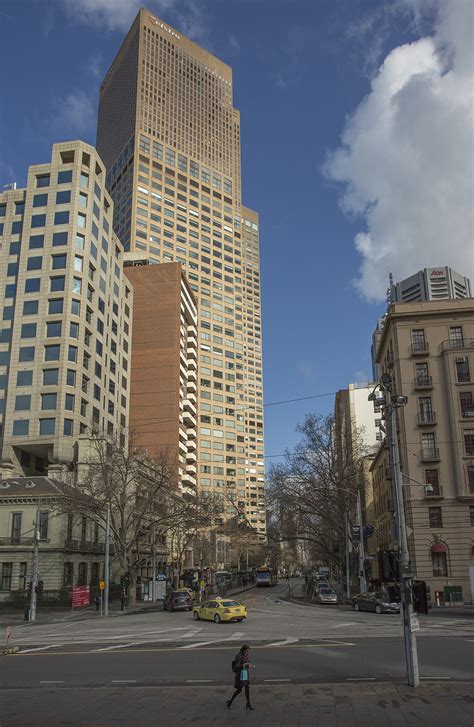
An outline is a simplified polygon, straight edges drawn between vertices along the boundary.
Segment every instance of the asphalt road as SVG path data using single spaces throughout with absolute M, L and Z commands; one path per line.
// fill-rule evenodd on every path
M 240 643 L 224 645 L 202 646 L 195 648 L 131 647 L 123 650 L 87 652 L 67 651 L 31 652 L 2 658 L 0 670 L 0 688 L 26 689 L 43 686 L 66 687 L 158 686 L 196 684 L 232 684 L 231 662 Z M 405 665 L 402 641 L 399 637 L 348 641 L 329 639 L 307 644 L 297 643 L 272 647 L 255 645 L 252 649 L 252 682 L 261 684 L 285 681 L 297 683 L 339 682 L 356 679 L 375 679 L 385 681 L 404 680 Z M 474 640 L 433 636 L 418 639 L 420 670 L 421 677 L 436 679 L 469 680 L 474 679 Z

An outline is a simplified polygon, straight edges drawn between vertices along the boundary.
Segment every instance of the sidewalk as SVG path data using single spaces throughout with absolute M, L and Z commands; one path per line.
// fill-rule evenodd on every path
M 3 713 L 6 725 L 16 726 L 81 727 L 86 724 L 92 727 L 130 727 L 134 725 L 158 724 L 162 727 L 175 727 L 179 725 L 192 725 L 196 727 L 218 727 L 244 724 L 258 727 L 403 727 L 416 725 L 420 727 L 472 727 L 474 723 L 474 699 L 471 683 L 426 682 L 416 690 L 402 684 L 356 682 L 350 683 L 316 685 L 308 684 L 286 686 L 280 685 L 251 686 L 251 701 L 256 711 L 245 711 L 245 698 L 240 694 L 229 711 L 224 704 L 232 692 L 232 688 L 203 686 L 148 688 L 118 686 L 114 690 L 88 689 L 86 699 L 83 690 L 45 687 L 28 691 L 28 699 L 20 699 L 18 690 L 2 690 Z

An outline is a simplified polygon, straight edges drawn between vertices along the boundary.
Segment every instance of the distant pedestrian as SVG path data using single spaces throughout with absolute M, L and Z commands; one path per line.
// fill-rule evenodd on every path
M 234 681 L 235 690 L 230 700 L 226 701 L 226 704 L 229 710 L 233 701 L 241 692 L 243 687 L 245 689 L 246 703 L 246 709 L 250 710 L 254 709 L 250 703 L 249 690 L 250 679 L 249 678 L 249 670 L 252 665 L 250 663 L 250 647 L 244 643 L 232 663 L 232 667 L 235 676 Z
M 100 606 L 100 605 L 102 601 L 101 597 L 98 595 L 97 595 L 94 600 L 94 602 L 96 606 L 96 611 L 99 612 Z

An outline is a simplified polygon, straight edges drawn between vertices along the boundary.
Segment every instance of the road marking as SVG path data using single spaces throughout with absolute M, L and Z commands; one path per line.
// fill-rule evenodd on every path
M 229 641 L 238 640 L 244 636 L 244 632 L 236 632 L 228 637 L 219 639 L 215 639 L 211 641 L 201 642 L 197 642 L 180 647 L 180 649 L 187 649 L 196 648 L 201 646 Z
M 359 677 L 355 678 L 347 678 L 347 681 L 374 681 L 377 679 L 374 677 Z
M 112 683 L 136 683 L 136 680 L 130 680 L 127 679 L 123 680 L 112 680 Z
M 264 682 L 288 682 L 292 681 L 291 679 L 287 678 L 282 678 L 280 679 L 265 679 Z
M 347 623 L 342 623 L 327 627 L 331 629 L 340 628 L 351 626 L 358 625 L 366 626 L 365 625 L 367 624 L 360 622 L 345 622 Z
M 420 680 L 449 680 L 452 678 L 449 676 L 420 676 Z
M 26 653 L 36 652 L 59 647 L 61 645 L 53 644 L 52 645 L 42 646 L 44 647 L 39 647 L 23 650 L 19 653 L 27 654 Z
M 187 683 L 211 683 L 214 681 L 211 679 L 189 679 L 188 678 Z
M 61 684 L 65 683 L 64 680 L 42 680 L 41 679 L 40 684 Z
M 115 645 L 98 649 L 96 649 L 88 653 L 103 652 L 108 651 L 116 649 L 127 648 L 127 647 L 139 645 L 142 642 L 130 642 L 132 643 Z
M 287 644 L 294 643 L 299 641 L 299 638 L 297 638 L 287 637 L 287 639 L 282 641 L 279 641 L 267 644 L 267 646 L 271 647 L 278 646 L 283 646 Z

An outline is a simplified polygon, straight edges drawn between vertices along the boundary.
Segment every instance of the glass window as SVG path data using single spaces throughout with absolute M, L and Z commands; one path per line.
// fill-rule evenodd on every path
M 18 263 L 16 262 L 12 262 L 8 264 L 7 269 L 7 277 L 12 276 L 16 276 L 18 272 Z
M 33 375 L 33 370 L 25 370 L 23 371 L 17 371 L 17 377 L 16 386 L 28 386 L 32 385 Z
M 86 226 L 86 215 L 81 213 L 78 213 L 77 215 L 77 219 L 76 223 L 79 228 L 85 228 Z
M 13 425 L 12 436 L 27 436 L 29 433 L 29 420 L 14 420 Z
M 12 305 L 10 306 L 5 306 L 3 310 L 3 314 L 2 319 L 5 320 L 13 320 L 14 312 L 14 306 Z
M 55 418 L 48 418 L 46 419 L 40 419 L 40 435 L 54 435 L 55 431 Z
M 67 385 L 71 386 L 75 386 L 76 376 L 76 371 L 73 369 L 67 369 L 67 374 L 66 381 Z
M 73 299 L 71 301 L 71 314 L 79 316 L 80 314 L 80 301 Z
M 44 347 L 44 361 L 54 361 L 59 360 L 60 356 L 60 345 L 48 345 Z
M 37 188 L 41 188 L 49 186 L 50 182 L 50 176 L 51 175 L 47 174 L 36 175 L 36 186 Z
M 40 287 L 41 279 L 39 278 L 30 278 L 25 281 L 25 293 L 35 292 L 39 292 L 40 291 Z
M 46 222 L 46 215 L 44 214 L 36 214 L 38 215 L 33 215 L 31 221 L 31 227 L 33 228 L 44 227 Z
M 53 369 L 43 369 L 43 385 L 58 385 L 59 369 L 55 368 Z
M 22 324 L 21 329 L 21 338 L 34 338 L 36 335 L 36 323 L 28 323 L 26 324 Z
M 81 192 L 79 195 L 79 207 L 81 208 L 85 208 L 87 207 L 88 199 L 87 194 Z
M 32 235 L 29 239 L 29 249 L 32 249 L 43 248 L 44 244 L 44 235 Z
M 23 411 L 31 409 L 31 395 L 17 395 L 15 398 L 15 411 Z
M 469 494 L 474 494 L 474 466 L 472 465 L 467 465 L 467 478 L 468 490 Z
M 10 243 L 9 252 L 10 255 L 18 255 L 20 252 L 20 243 L 21 242 L 18 241 Z
M 15 297 L 17 288 L 16 284 L 9 284 L 5 286 L 5 298 L 11 298 Z
M 74 411 L 74 408 L 75 396 L 72 394 L 67 393 L 65 396 L 65 410 L 70 411 Z
M 470 383 L 470 376 L 469 359 L 465 356 L 456 358 L 456 367 L 457 383 Z
M 76 233 L 75 239 L 75 243 L 76 247 L 82 250 L 84 250 L 85 242 L 85 236 L 78 233 Z
M 71 344 L 68 348 L 68 361 L 73 362 L 77 362 L 77 352 L 78 350 L 76 346 L 71 346 Z
M 19 362 L 31 362 L 34 360 L 35 352 L 35 346 L 29 346 L 27 347 L 20 347 L 19 354 Z
M 430 528 L 443 528 L 442 517 L 442 511 L 441 507 L 428 507 L 429 520 L 429 524 Z
M 42 266 L 42 256 L 32 256 L 34 257 L 29 257 L 27 263 L 27 269 L 28 271 L 33 270 L 40 270 Z
M 60 321 L 56 321 L 52 322 L 46 322 L 46 337 L 57 337 L 61 336 L 61 331 L 62 325 Z
M 78 272 L 82 272 L 83 268 L 83 258 L 76 255 L 74 259 L 74 270 Z
M 48 302 L 48 314 L 63 314 L 63 302 L 64 302 L 63 298 L 57 298 L 55 299 L 50 299 Z
M 40 519 L 39 538 L 45 541 L 48 537 L 48 532 L 49 512 L 40 512 Z
M 51 277 L 50 280 L 50 291 L 53 292 L 64 291 L 65 285 L 65 277 L 63 276 L 57 276 L 55 277 Z
M 35 194 L 33 198 L 33 207 L 42 207 L 47 205 L 48 200 L 48 196 L 47 192 L 42 194 Z
M 72 436 L 73 434 L 73 424 L 74 426 L 73 420 L 69 419 L 64 419 L 64 423 L 63 434 L 66 436 Z
M 52 258 L 52 269 L 62 269 L 66 267 L 67 256 L 66 254 L 63 254 L 59 255 L 53 255 Z
M 62 204 L 69 203 L 71 199 L 71 193 L 72 192 L 64 190 L 66 191 L 61 191 L 57 192 L 56 197 L 56 204 Z
M 71 321 L 70 326 L 69 336 L 72 338 L 78 339 L 79 337 L 79 324 Z
M 73 280 L 72 291 L 75 293 L 81 293 L 82 287 L 82 281 L 79 277 L 74 277 Z
M 464 438 L 465 450 L 466 456 L 474 456 L 474 429 L 465 429 L 464 432 Z
M 21 234 L 23 226 L 23 225 L 22 221 L 16 221 L 12 223 L 11 229 L 11 233 L 14 234 Z
M 447 555 L 446 552 L 431 552 L 432 560 L 433 576 L 440 577 L 448 577 Z
M 89 176 L 86 174 L 82 172 L 81 171 L 80 180 L 80 187 L 84 189 L 87 189 L 89 182 Z
M 45 394 L 41 394 L 41 409 L 44 410 L 56 409 L 57 403 L 57 393 L 47 393 Z
M 67 170 L 69 171 L 60 171 L 58 174 L 58 179 L 57 183 L 59 184 L 70 183 L 72 180 L 72 170 Z
M 53 234 L 52 241 L 52 245 L 55 246 L 59 246 L 66 245 L 68 241 L 68 235 L 67 231 L 63 231 L 61 232 L 57 232 Z

